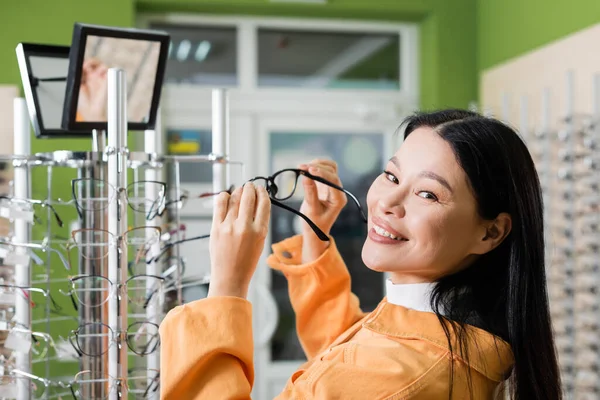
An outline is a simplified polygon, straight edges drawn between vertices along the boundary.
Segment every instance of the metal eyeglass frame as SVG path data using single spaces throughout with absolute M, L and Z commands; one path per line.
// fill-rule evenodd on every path
M 114 283 L 106 277 L 101 275 L 78 275 L 68 278 L 71 284 L 71 288 L 68 292 L 64 292 L 62 289 L 58 289 L 60 293 L 66 296 L 70 296 L 73 305 L 75 310 L 79 310 L 78 302 L 84 306 L 95 308 L 95 307 L 99 307 L 106 303 L 112 296 L 117 295 L 120 302 L 122 298 L 121 292 L 124 288 L 125 295 L 129 301 L 133 303 L 127 292 L 129 283 L 141 278 L 146 279 L 150 278 L 155 280 L 160 283 L 156 289 L 148 292 L 142 305 L 144 309 L 146 309 L 150 301 L 155 294 L 159 293 L 164 283 L 165 278 L 155 275 L 140 274 L 132 276 L 123 283 L 116 284 Z M 78 281 L 82 281 L 84 279 L 97 279 L 104 280 L 105 284 L 101 285 L 97 284 L 86 286 L 86 291 L 95 292 L 100 292 L 105 291 L 106 285 L 109 284 L 108 294 L 98 304 L 87 304 L 82 301 L 77 294 L 77 290 L 76 285 Z
M 78 178 L 72 180 L 71 184 L 72 192 L 72 197 L 75 203 L 76 208 L 80 217 L 83 218 L 83 211 L 99 211 L 107 208 L 109 203 L 116 199 L 120 200 L 121 193 L 124 193 L 128 200 L 127 205 L 135 212 L 145 213 L 147 221 L 155 218 L 164 206 L 165 200 L 166 185 L 165 182 L 145 180 L 133 182 L 129 184 L 124 188 L 117 188 L 111 184 L 104 180 L 89 178 Z M 83 208 L 81 202 L 89 199 L 78 197 L 76 185 L 83 181 L 100 183 L 107 186 L 109 193 L 107 192 L 106 203 L 102 208 L 94 209 Z M 129 192 L 130 188 L 141 184 L 156 184 L 161 188 L 158 192 L 157 198 L 152 201 L 152 204 L 149 210 L 140 210 L 134 206 L 135 202 L 131 202 Z
M 84 355 L 91 357 L 99 357 L 105 354 L 113 343 L 116 343 L 119 348 L 121 348 L 122 341 L 125 341 L 129 349 L 138 356 L 145 356 L 151 354 L 157 350 L 160 344 L 159 327 L 158 325 L 149 321 L 138 321 L 130 324 L 126 330 L 115 332 L 111 327 L 106 324 L 99 322 L 86 323 L 71 331 L 68 338 L 70 343 L 80 357 Z M 109 336 L 109 343 L 101 353 L 97 354 L 86 353 L 81 347 L 79 341 L 80 335 L 91 336 L 103 336 L 104 334 L 100 333 L 102 329 L 106 329 Z M 150 335 L 150 339 L 142 352 L 137 351 L 130 341 L 130 337 L 138 335 L 140 331 L 147 326 L 151 327 L 156 332 Z M 84 334 L 79 331 L 89 327 L 93 328 L 95 327 L 99 329 L 91 329 L 93 333 L 88 333 Z
M 118 398 L 122 398 L 121 388 L 123 384 L 128 388 L 127 384 L 126 379 L 122 378 L 115 378 L 109 375 L 103 375 L 103 379 L 89 379 L 80 381 L 79 377 L 85 374 L 91 374 L 92 370 L 85 370 L 77 373 L 74 377 L 70 382 L 61 384 L 62 387 L 70 389 L 73 399 L 78 400 L 86 400 L 80 392 L 78 396 L 76 389 L 74 388 L 75 384 L 90 383 L 97 383 L 106 382 L 110 384 L 106 392 L 106 396 L 100 399 L 104 400 L 108 399 L 113 390 L 117 390 Z
M 156 369 L 138 368 L 133 368 L 128 371 L 128 393 L 138 394 L 138 392 L 135 392 L 132 387 L 132 382 L 134 379 L 143 381 L 145 385 L 145 389 L 142 395 L 142 398 L 147 398 L 149 393 L 155 393 L 159 389 L 160 385 L 160 371 Z M 134 372 L 138 371 L 142 372 L 141 376 L 134 376 Z M 149 377 L 147 372 L 153 372 L 153 376 Z
M 41 250 L 43 252 L 47 251 L 55 254 L 58 256 L 66 270 L 69 271 L 70 269 L 70 265 L 68 261 L 61 252 L 57 250 L 52 248 L 48 243 L 48 237 L 44 238 L 41 244 L 29 243 L 17 243 L 11 242 L 10 238 L 0 237 L 0 245 L 20 247 L 37 250 Z
M 34 309 L 35 305 L 31 299 L 30 295 L 26 294 L 26 292 L 32 292 L 41 293 L 44 297 L 49 298 L 54 308 L 53 312 L 54 311 L 61 312 L 62 308 L 55 300 L 49 291 L 39 288 L 22 286 L 7 284 L 0 284 L 0 288 L 6 288 L 16 289 L 20 290 L 27 299 L 31 304 Z M 4 292 L 1 289 L 0 292 Z
M 51 210 L 59 227 L 63 227 L 63 222 L 56 210 L 53 206 L 46 201 L 30 199 L 26 199 L 16 198 L 9 196 L 4 195 L 0 195 L 0 200 L 6 200 L 11 203 L 18 203 L 16 204 L 22 203 L 30 205 L 33 211 L 33 206 L 37 205 L 43 208 L 47 208 Z M 34 218 L 36 218 L 36 222 L 38 219 L 34 212 Z
M 120 236 L 116 236 L 107 230 L 95 228 L 84 228 L 75 230 L 71 232 L 71 237 L 66 245 L 66 249 L 68 253 L 69 263 L 71 266 L 71 250 L 75 248 L 87 247 L 98 248 L 106 247 L 106 251 L 99 256 L 91 257 L 82 254 L 83 257 L 90 260 L 101 260 L 108 256 L 108 246 L 115 245 L 119 248 L 119 241 L 123 241 L 127 245 L 136 245 L 141 243 L 132 243 L 128 240 L 130 236 L 137 239 L 132 233 L 146 231 L 155 231 L 154 238 L 148 238 L 146 234 L 141 242 L 144 243 L 137 249 L 135 261 L 136 265 L 143 258 L 154 243 L 154 239 L 159 242 L 162 234 L 160 227 L 154 226 L 142 226 L 129 229 Z M 79 235 L 96 234 L 102 234 L 107 240 L 99 243 L 94 239 L 92 244 L 89 242 L 85 243 L 79 242 L 77 238 Z
M 179 199 L 169 200 L 166 201 L 160 212 L 155 215 L 161 217 L 165 214 L 164 213 L 169 207 L 179 203 L 182 205 L 177 207 L 183 208 L 188 200 L 195 199 L 201 199 L 216 196 L 222 192 L 233 193 L 234 187 L 232 184 L 228 189 L 220 192 L 207 192 L 199 194 L 192 195 L 186 190 L 182 189 L 180 194 Z
M 272 204 L 291 212 L 300 217 L 308 224 L 319 238 L 323 241 L 330 241 L 329 237 L 311 220 L 304 214 L 288 206 L 281 202 L 290 199 L 295 192 L 298 185 L 298 177 L 303 176 L 324 184 L 337 190 L 344 192 L 356 205 L 363 221 L 367 223 L 367 218 L 361 205 L 357 198 L 350 192 L 342 187 L 325 179 L 311 174 L 305 170 L 297 169 L 282 169 L 267 177 L 258 176 L 248 180 L 251 182 L 262 180 L 266 182 L 266 189 L 269 195 Z M 277 194 L 279 190 L 275 180 L 280 174 L 292 172 L 296 175 L 293 188 L 288 196 L 278 198 Z

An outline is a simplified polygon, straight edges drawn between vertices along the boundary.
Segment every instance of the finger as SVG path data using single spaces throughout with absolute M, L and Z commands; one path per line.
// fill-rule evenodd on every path
M 229 199 L 230 201 L 230 196 L 227 192 L 223 192 L 216 196 L 214 205 L 213 220 L 213 226 L 220 224 L 225 218 L 227 214 Z
M 235 189 L 231 196 L 227 213 L 226 219 L 234 220 L 237 219 L 239 210 L 239 206 L 241 198 L 242 192 L 242 187 L 238 187 L 240 188 Z
M 322 178 L 326 180 L 339 186 L 341 186 L 341 181 L 338 174 L 329 167 L 324 167 L 318 166 L 320 167 L 310 167 L 308 171 L 311 174 Z
M 256 213 L 254 221 L 256 228 L 267 230 L 269 222 L 271 207 L 271 203 L 269 195 L 264 187 L 259 187 L 256 191 Z
M 249 182 L 245 184 L 244 183 L 241 197 L 239 209 L 238 220 L 248 222 L 252 222 L 254 219 L 255 210 L 256 194 L 256 190 L 255 185 L 251 182 Z
M 304 198 L 307 203 L 312 206 L 318 204 L 319 200 L 318 199 L 318 191 L 316 186 L 316 182 L 312 179 L 307 177 L 302 177 L 302 182 L 304 190 Z
M 329 167 L 334 170 L 333 171 L 337 172 L 338 168 L 337 167 L 337 163 L 334 161 L 330 159 L 323 159 L 317 158 L 319 159 L 315 159 L 310 162 L 310 165 L 317 166 L 325 166 Z

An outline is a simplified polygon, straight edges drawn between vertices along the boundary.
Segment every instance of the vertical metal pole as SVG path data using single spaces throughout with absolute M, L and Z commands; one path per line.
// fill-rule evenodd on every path
M 228 145 L 227 141 L 228 137 L 228 95 L 226 89 L 219 88 L 212 91 L 212 153 L 219 155 L 228 155 Z M 227 173 L 226 164 L 222 163 L 215 163 L 213 166 L 213 192 L 218 192 L 226 189 L 229 182 L 227 182 Z
M 183 297 L 182 282 L 183 276 L 180 246 L 176 245 L 175 248 L 175 253 L 177 270 L 176 281 L 175 283 L 176 287 L 177 304 L 179 305 L 183 304 Z M 181 194 L 181 186 L 180 163 L 178 160 L 173 163 L 175 190 L 175 198 L 178 198 Z M 181 226 L 180 213 L 179 207 L 174 207 L 174 218 L 176 225 L 177 232 L 174 241 L 181 240 L 179 227 Z
M 26 101 L 22 98 L 15 98 L 14 103 L 14 155 L 30 155 L 31 149 L 31 136 Z M 18 198 L 29 198 L 30 188 L 29 167 L 24 163 L 14 168 L 14 195 Z M 23 296 L 16 296 L 15 305 L 15 322 L 22 326 L 31 328 L 31 312 L 29 300 Z M 26 243 L 30 241 L 30 228 L 25 220 L 19 219 L 14 222 L 15 243 Z M 29 287 L 31 280 L 30 265 L 15 265 L 15 285 Z M 27 372 L 31 372 L 31 353 L 16 352 L 15 365 L 17 369 Z M 18 400 L 27 400 L 31 398 L 31 388 L 23 382 L 18 382 Z M 25 254 L 26 248 L 18 246 L 14 252 Z
M 108 70 L 108 146 L 107 151 L 108 173 L 108 183 L 118 190 L 117 199 L 109 203 L 108 212 L 108 226 L 110 232 L 119 237 L 127 230 L 127 210 L 126 197 L 122 195 L 119 189 L 125 189 L 127 185 L 127 113 L 126 104 L 127 98 L 126 75 L 124 70 L 113 68 Z M 109 247 L 109 258 L 108 279 L 116 285 L 126 282 L 127 276 L 127 248 L 120 239 L 118 244 L 112 243 Z M 113 332 L 120 332 L 127 328 L 127 300 L 124 292 L 122 297 L 114 296 L 110 298 L 108 314 L 109 325 Z M 120 348 L 114 344 L 109 348 L 109 375 L 113 378 L 127 379 L 127 343 L 122 343 Z M 119 400 L 118 390 L 112 390 L 109 399 L 114 400 Z M 127 398 L 127 389 L 125 384 L 120 386 L 122 398 Z
M 146 130 L 144 140 L 144 151 L 147 153 L 161 153 L 161 145 L 160 117 L 156 124 L 156 130 Z M 161 317 L 160 301 L 159 296 L 154 296 L 150 301 L 146 309 L 146 316 L 148 321 L 159 325 Z M 148 377 L 152 379 L 153 373 L 151 370 L 160 370 L 160 352 L 156 351 L 146 356 L 148 373 Z M 150 181 L 160 181 L 160 170 L 150 167 L 145 169 L 145 180 Z M 157 185 L 147 184 L 145 190 L 146 199 L 155 199 L 160 193 L 155 193 Z M 161 273 L 158 263 L 154 262 L 147 265 L 146 272 L 149 275 L 160 275 Z M 161 246 L 160 241 L 156 241 L 151 247 L 148 252 L 148 257 L 152 257 L 159 254 Z M 161 226 L 161 218 L 157 217 L 150 221 L 146 221 L 146 225 L 151 226 Z M 159 391 L 148 393 L 148 399 L 153 400 L 157 400 L 159 396 Z M 150 292 L 154 289 L 151 282 L 147 282 L 147 291 Z
M 81 370 L 89 370 L 94 379 L 98 379 L 106 374 L 108 362 L 108 354 L 106 347 L 109 343 L 96 340 L 87 340 L 84 345 L 86 354 L 104 354 L 100 357 L 82 357 L 80 362 Z M 98 255 L 97 259 L 84 258 L 80 252 L 78 264 L 79 274 L 86 275 L 96 275 L 107 276 L 108 266 L 108 258 Z M 106 220 L 107 210 L 91 210 L 82 212 L 83 216 L 81 223 L 81 228 L 88 229 L 108 229 Z M 79 311 L 79 317 L 81 321 L 89 322 L 106 321 L 108 305 L 100 307 L 90 307 L 80 306 Z M 78 178 L 88 178 L 100 180 L 106 180 L 106 164 L 99 160 L 98 163 L 80 168 L 78 172 Z M 82 396 L 91 398 L 102 397 L 106 389 L 106 385 L 99 381 L 95 384 L 84 385 Z M 103 190 L 92 185 L 85 185 L 77 194 L 80 199 L 93 198 L 101 198 L 107 194 Z M 92 147 L 93 151 L 104 152 L 106 145 L 106 132 L 93 130 L 93 136 Z M 83 304 L 93 304 L 95 300 L 93 291 L 84 291 Z M 91 234 L 82 234 L 79 239 L 84 244 L 93 243 L 96 238 Z M 87 334 L 103 334 L 101 330 L 92 332 L 88 330 Z M 96 251 L 101 252 L 100 246 Z M 107 286 L 104 290 L 110 290 Z

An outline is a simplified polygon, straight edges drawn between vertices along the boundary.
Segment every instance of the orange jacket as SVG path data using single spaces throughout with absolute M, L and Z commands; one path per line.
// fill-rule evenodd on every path
M 451 358 L 447 339 L 435 313 L 416 311 L 382 301 L 373 313 L 365 314 L 360 310 L 358 298 L 350 292 L 350 275 L 333 241 L 324 254 L 313 263 L 301 265 L 302 237 L 296 236 L 274 245 L 268 263 L 272 268 L 282 271 L 288 279 L 290 298 L 297 317 L 297 332 L 309 361 L 290 377 L 284 390 L 276 399 L 356 399 L 365 400 L 388 399 L 447 399 L 450 389 L 450 364 L 454 366 L 453 399 L 468 399 L 471 385 L 474 399 L 492 399 L 496 390 L 511 370 L 513 357 L 510 347 L 506 342 L 480 329 L 469 326 L 466 331 L 478 340 L 469 344 L 469 362 L 458 356 L 458 343 L 453 339 L 454 358 Z M 250 399 L 254 376 L 251 303 L 243 299 L 232 297 L 214 297 L 200 300 L 172 309 L 161 324 L 161 400 L 241 400 Z M 466 373 L 469 369 L 472 374 L 469 386 Z

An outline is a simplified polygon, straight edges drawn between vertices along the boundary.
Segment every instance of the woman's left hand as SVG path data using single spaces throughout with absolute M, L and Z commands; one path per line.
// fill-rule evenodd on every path
M 256 187 L 251 183 L 247 183 L 242 187 L 237 189 L 230 195 L 226 192 L 219 194 L 216 200 L 210 237 L 211 277 L 209 288 L 208 297 L 219 296 L 233 296 L 247 298 L 248 288 L 263 249 L 268 230 L 271 205 L 269 195 L 263 187 Z

